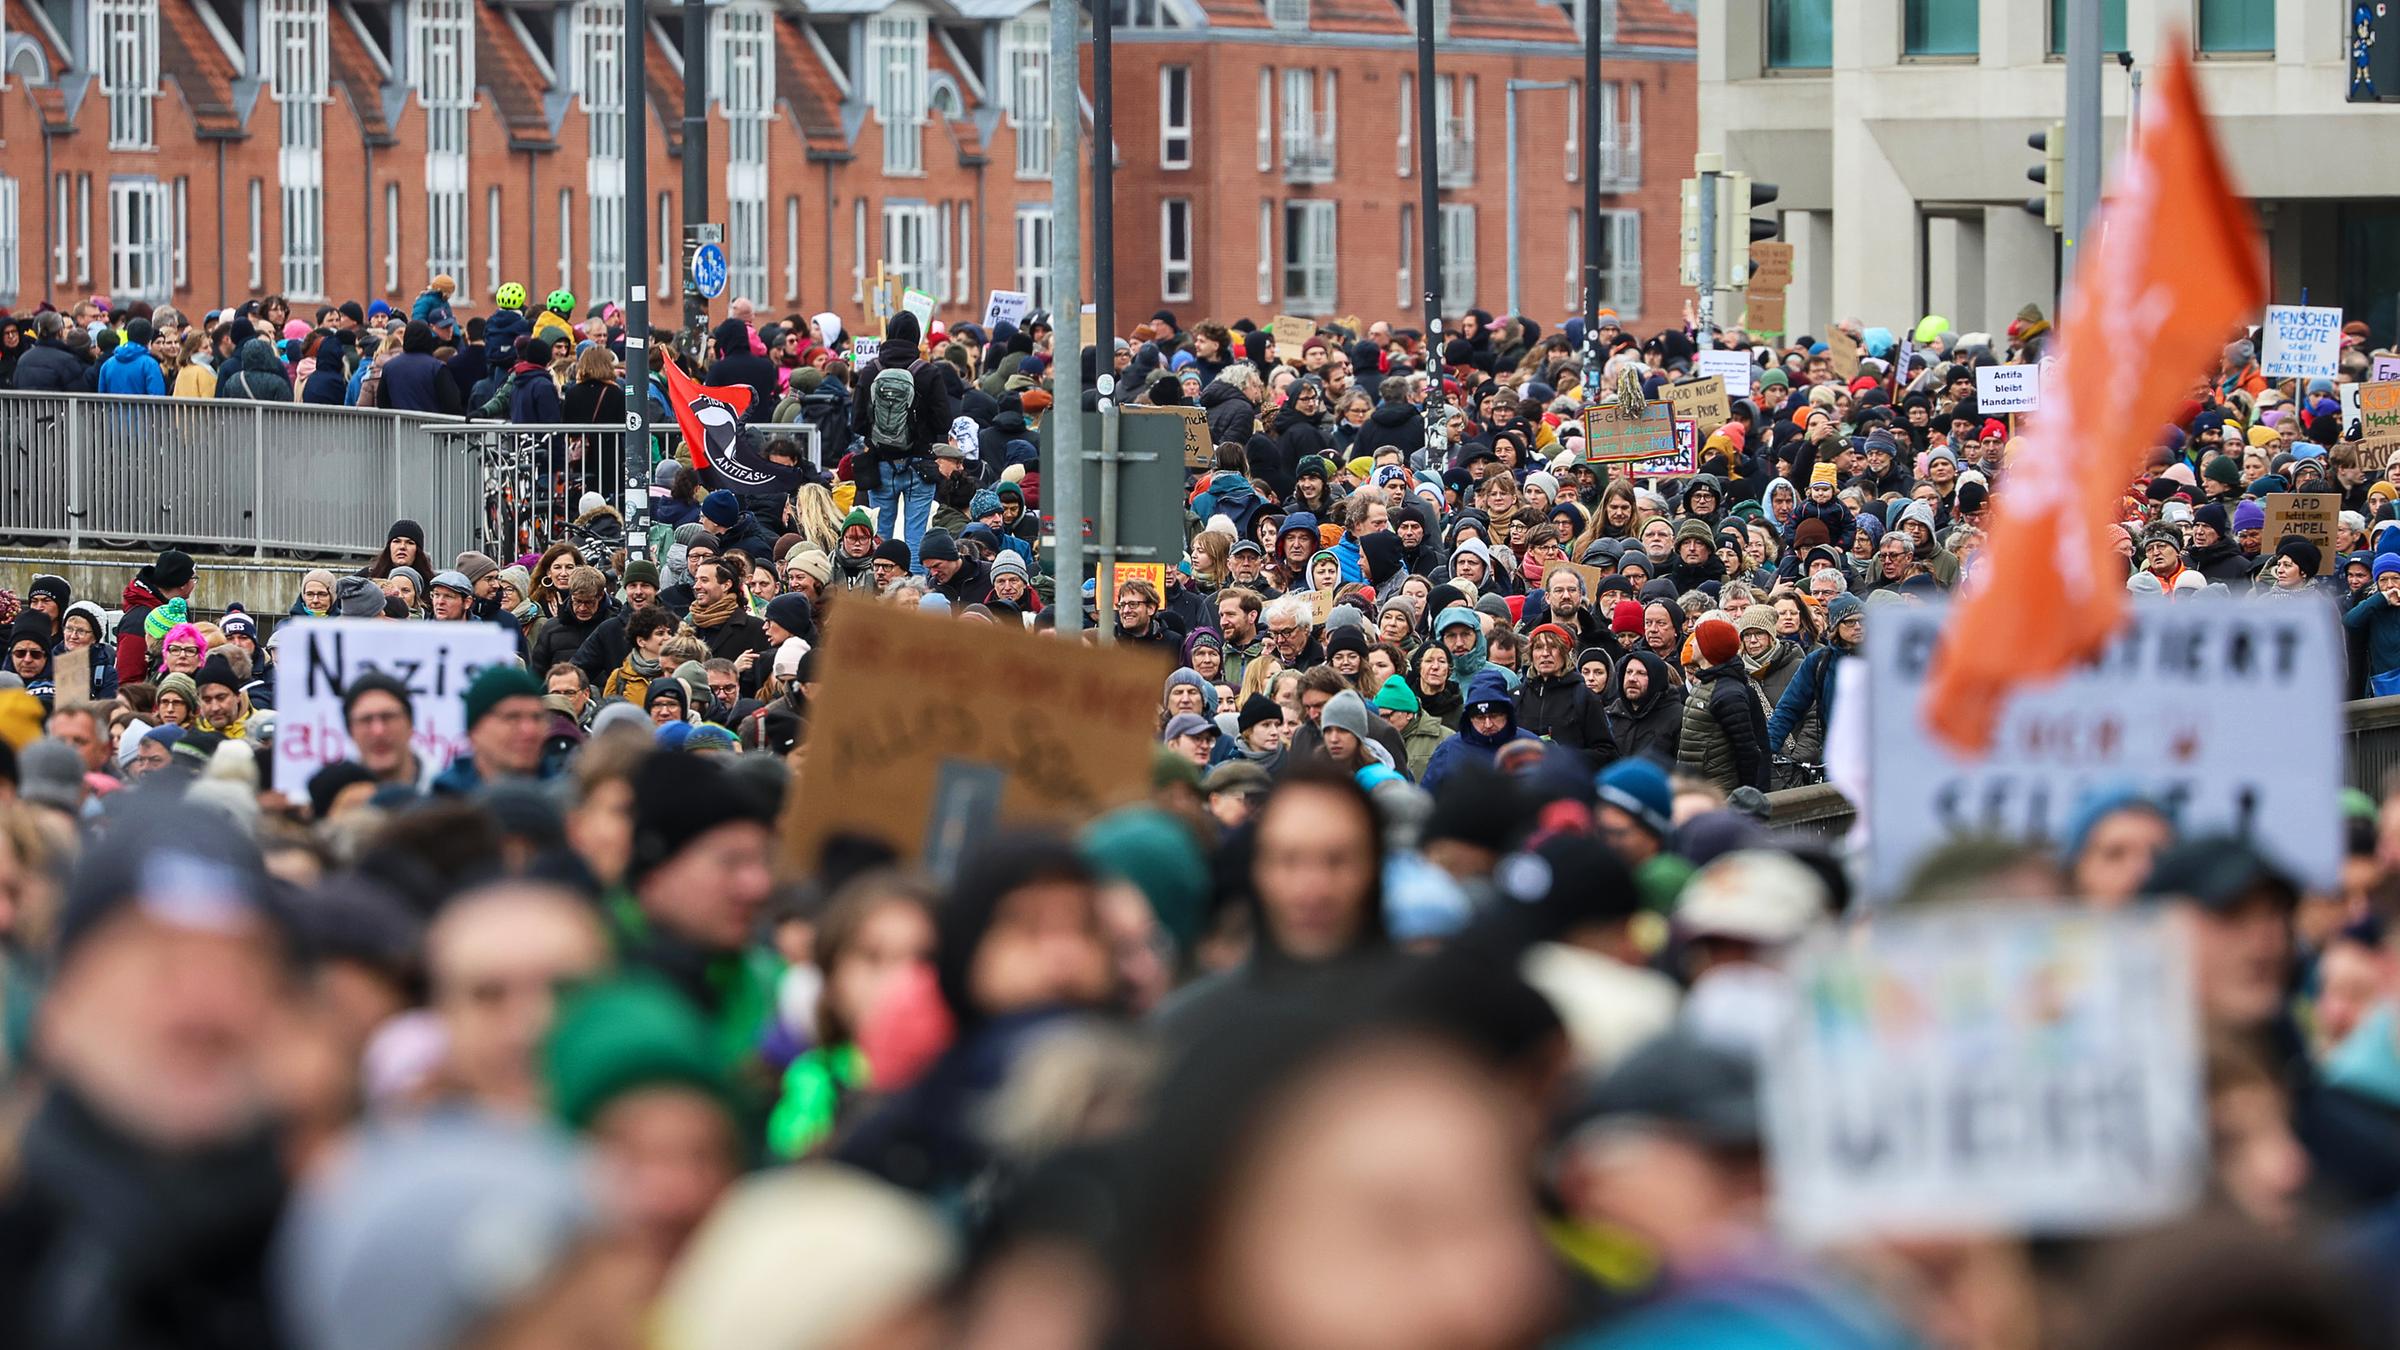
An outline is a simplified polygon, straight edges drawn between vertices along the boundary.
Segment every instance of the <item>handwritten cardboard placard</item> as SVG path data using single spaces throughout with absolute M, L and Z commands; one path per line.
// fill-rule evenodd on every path
M 1677 418 L 1689 418 L 1697 425 L 1712 429 L 1731 419 L 1730 403 L 1721 377 L 1708 376 L 1667 385 L 1663 391 Z
M 2387 449 L 2400 443 L 2400 381 L 2378 381 L 2357 387 L 2356 404 L 2362 444 L 2379 449 Z
M 1745 331 L 1756 336 L 1784 337 L 1788 323 L 1786 297 L 1782 288 L 1762 291 L 1754 289 L 1746 293 L 1742 324 Z
M 1751 268 L 1747 284 L 1752 291 L 1779 291 L 1788 286 L 1792 278 L 1794 247 L 1789 241 L 1756 241 L 1750 245 Z
M 2287 534 L 2299 534 L 2318 548 L 2320 556 L 2316 576 L 2331 575 L 2335 564 L 2335 535 L 2342 498 L 2340 493 L 2271 493 L 2264 496 L 2265 524 L 2262 534 L 2263 549 L 2272 551 Z
M 1271 320 L 1270 329 L 1277 359 L 1296 361 L 1300 358 L 1303 347 L 1316 334 L 1316 326 L 1311 320 L 1285 315 L 1278 315 Z
M 1861 351 L 1858 341 L 1846 331 L 1837 326 L 1829 329 L 1826 338 L 1829 356 L 1834 373 L 1845 382 L 1855 379 L 1859 375 Z
M 87 705 L 92 702 L 90 695 L 92 674 L 91 665 L 93 648 L 83 647 L 66 650 L 56 655 L 52 663 L 52 677 L 55 708 L 60 710 Z
M 2369 378 L 2374 382 L 2400 380 L 2400 355 L 2379 355 L 2371 358 Z
M 1128 416 L 1175 415 L 1182 424 L 1184 468 L 1196 470 L 1206 470 L 1215 464 L 1215 452 L 1203 409 L 1187 405 L 1161 407 L 1133 404 L 1121 407 L 1121 414 Z
M 1165 659 L 1136 647 L 1094 648 L 1012 628 L 965 624 L 873 603 L 854 603 L 828 623 L 803 766 L 789 791 L 780 829 L 786 869 L 797 875 L 816 870 L 827 838 L 846 834 L 879 841 L 899 851 L 902 861 L 945 874 L 966 847 L 1009 825 L 1045 824 L 1071 828 L 1147 793 Z
M 1676 455 L 1677 448 L 1672 408 L 1665 400 L 1650 400 L 1642 408 L 1628 411 L 1613 404 L 1600 404 L 1587 409 L 1584 416 L 1585 434 L 1584 463 L 1624 464 Z

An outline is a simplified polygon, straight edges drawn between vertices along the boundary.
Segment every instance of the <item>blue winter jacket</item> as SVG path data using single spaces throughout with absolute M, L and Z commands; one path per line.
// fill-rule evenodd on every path
M 106 394 L 163 396 L 167 391 L 162 369 L 153 355 L 143 346 L 130 342 L 120 344 L 106 361 L 100 363 L 97 372 L 97 391 Z

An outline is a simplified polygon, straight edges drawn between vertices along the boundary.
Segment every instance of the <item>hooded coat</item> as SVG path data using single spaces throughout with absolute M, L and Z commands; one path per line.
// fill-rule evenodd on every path
M 463 395 L 447 367 L 434 355 L 439 341 L 431 328 L 413 321 L 403 333 L 403 351 L 384 364 L 378 383 L 377 406 L 393 410 L 458 414 L 464 410 Z M 225 380 L 220 378 L 219 397 L 225 396 Z
M 109 394 L 163 396 L 167 393 L 164 376 L 156 358 L 142 345 L 127 340 L 121 343 L 106 361 L 99 363 L 96 384 L 98 393 Z
M 1664 660 L 1646 649 L 1636 648 L 1625 653 L 1624 663 L 1642 663 L 1650 683 L 1639 700 L 1629 700 L 1622 691 L 1622 665 L 1605 708 L 1620 756 L 1643 755 L 1668 767 L 1676 764 L 1682 729 L 1685 697 L 1684 690 L 1673 683 Z
M 1616 760 L 1619 751 L 1602 703 L 1584 684 L 1578 671 L 1571 667 L 1555 675 L 1531 674 L 1525 679 L 1519 693 L 1519 720 L 1526 729 L 1568 748 L 1581 751 L 1595 771 Z
M 285 369 L 270 343 L 264 338 L 254 338 L 239 347 L 225 369 L 219 371 L 216 398 L 276 403 L 293 402 L 293 389 Z M 453 407 L 428 410 L 456 412 L 454 389 Z M 385 388 L 389 388 L 390 371 L 387 367 Z
M 888 368 L 911 369 L 915 393 L 911 422 L 911 455 L 929 455 L 933 445 L 947 440 L 955 406 L 945 377 L 936 367 L 943 363 L 924 360 L 920 345 L 921 331 L 915 314 L 904 311 L 888 320 L 886 336 L 873 359 L 858 371 L 853 383 L 850 428 L 859 435 L 872 425 L 871 388 L 875 375 Z
M 715 329 L 713 335 L 718 355 L 705 372 L 705 383 L 714 386 L 745 385 L 753 390 L 751 405 L 741 416 L 745 424 L 767 422 L 780 396 L 778 372 L 771 359 L 753 352 L 749 325 L 738 319 L 728 318 Z
M 1482 669 L 1469 681 L 1463 703 L 1470 706 L 1482 703 L 1497 703 L 1507 708 L 1507 722 L 1498 734 L 1486 738 L 1475 730 L 1471 718 L 1463 716 L 1459 734 L 1440 744 L 1427 764 L 1421 785 L 1428 792 L 1436 792 L 1442 779 L 1465 763 L 1489 764 L 1500 747 L 1518 740 L 1540 740 L 1537 735 L 1518 726 L 1516 701 L 1508 693 L 1506 680 L 1499 670 Z
M 1481 612 L 1467 606 L 1456 605 L 1445 609 L 1438 615 L 1432 630 L 1432 640 L 1439 644 L 1444 629 L 1462 623 L 1470 627 L 1475 635 L 1474 645 L 1467 653 L 1452 653 L 1450 682 L 1454 686 L 1471 689 L 1473 678 L 1485 668 L 1488 659 Z
M 1199 401 L 1207 420 L 1212 444 L 1234 443 L 1247 444 L 1257 422 L 1258 408 L 1238 387 L 1218 379 L 1203 389 Z

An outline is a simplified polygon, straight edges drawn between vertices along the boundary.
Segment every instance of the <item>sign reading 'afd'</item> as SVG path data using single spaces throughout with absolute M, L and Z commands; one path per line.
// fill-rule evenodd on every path
M 2181 831 L 2248 834 L 2297 879 L 2332 890 L 2339 860 L 2343 636 L 2330 606 L 2313 599 L 2197 599 L 2133 604 L 2117 637 L 2092 664 L 2013 697 L 2001 714 L 1991 750 L 1981 759 L 1963 759 L 1926 731 L 1921 709 L 1932 654 L 1952 611 L 1942 607 L 1888 606 L 1874 610 L 1866 632 L 1867 782 L 1862 820 L 1871 842 L 1871 888 L 1888 896 L 1926 853 L 1957 835 L 1998 835 L 2056 842 L 2079 807 L 2097 794 L 2130 788 L 2144 793 L 2177 820 Z

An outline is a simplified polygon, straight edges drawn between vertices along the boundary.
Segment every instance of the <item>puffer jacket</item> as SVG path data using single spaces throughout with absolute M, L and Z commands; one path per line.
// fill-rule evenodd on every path
M 1258 406 L 1233 385 L 1220 381 L 1211 384 L 1203 390 L 1199 402 L 1205 411 L 1212 443 L 1221 444 L 1229 441 L 1245 445 L 1256 425 L 1258 414 Z
M 1755 684 L 1750 680 L 1738 658 L 1698 672 L 1686 697 L 1676 761 L 1677 770 L 1729 792 L 1743 786 L 1767 788 L 1770 756 L 1767 750 L 1766 712 Z

